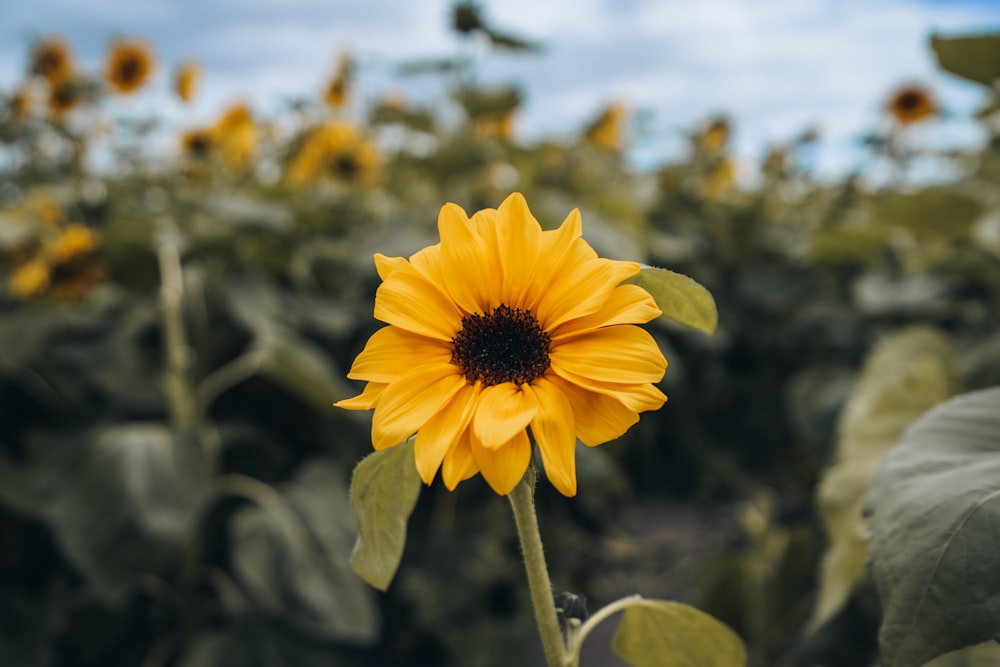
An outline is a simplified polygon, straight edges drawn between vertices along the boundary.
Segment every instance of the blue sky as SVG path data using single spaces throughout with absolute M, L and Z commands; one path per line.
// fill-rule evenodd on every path
M 60 33 L 70 39 L 84 66 L 98 67 L 108 38 L 121 33 L 150 39 L 161 61 L 154 87 L 132 110 L 155 111 L 178 123 L 191 125 L 214 116 L 226 103 L 245 97 L 262 110 L 272 109 L 284 98 L 316 92 L 332 68 L 341 48 L 351 48 L 361 60 L 360 84 L 371 95 L 387 88 L 401 88 L 418 97 L 440 92 L 427 81 L 394 78 L 391 65 L 403 59 L 464 54 L 476 58 L 479 78 L 486 82 L 522 82 L 528 97 L 516 127 L 524 140 L 575 133 L 607 100 L 619 100 L 648 114 L 650 132 L 631 148 L 638 164 L 654 164 L 677 156 L 683 149 L 683 133 L 717 112 L 730 115 L 736 128 L 735 149 L 747 161 L 759 157 L 769 143 L 789 139 L 808 127 L 818 127 L 823 141 L 816 168 L 831 175 L 849 170 L 858 159 L 855 138 L 879 125 L 881 105 L 894 86 L 914 81 L 930 85 L 955 117 L 927 129 L 927 141 L 943 145 L 975 142 L 980 135 L 966 117 L 982 99 L 982 91 L 938 71 L 926 43 L 931 32 L 954 34 L 1000 30 L 1000 1 L 834 0 L 672 0 L 482 1 L 485 13 L 498 26 L 545 43 L 544 53 L 534 56 L 510 56 L 458 40 L 447 28 L 450 0 L 98 0 L 35 0 L 4 3 L 0 10 L 0 87 L 9 89 L 23 72 L 27 48 L 37 34 Z M 173 64 L 187 56 L 202 61 L 207 71 L 197 104 L 185 109 L 170 98 L 167 85 Z

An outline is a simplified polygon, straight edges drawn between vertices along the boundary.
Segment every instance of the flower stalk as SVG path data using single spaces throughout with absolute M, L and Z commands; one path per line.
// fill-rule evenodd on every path
M 548 667 L 564 667 L 568 665 L 566 648 L 564 644 L 552 592 L 551 584 L 544 557 L 544 553 L 533 498 L 536 475 L 534 465 L 529 465 L 527 473 L 508 495 L 512 508 L 520 542 L 527 575 L 532 603 Z
M 184 328 L 183 301 L 183 275 L 180 258 L 179 244 L 175 230 L 171 227 L 162 230 L 158 236 L 156 249 L 161 277 L 160 299 L 163 322 L 167 365 L 165 381 L 172 421 L 179 427 L 191 427 L 197 422 L 198 412 L 189 378 L 190 355 Z

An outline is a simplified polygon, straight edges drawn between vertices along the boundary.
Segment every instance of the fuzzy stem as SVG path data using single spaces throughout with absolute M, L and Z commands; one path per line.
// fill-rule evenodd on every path
M 172 420 L 178 427 L 191 427 L 197 422 L 198 414 L 188 376 L 190 355 L 184 328 L 183 301 L 183 276 L 176 233 L 173 228 L 162 229 L 157 238 L 157 253 L 161 279 L 160 299 L 163 320 L 167 367 L 165 381 Z
M 520 541 L 535 615 L 548 667 L 564 667 L 567 663 L 566 651 L 556 612 L 549 576 L 545 562 L 543 548 L 533 501 L 535 478 L 535 471 L 532 465 L 525 476 L 508 495 L 512 507 Z

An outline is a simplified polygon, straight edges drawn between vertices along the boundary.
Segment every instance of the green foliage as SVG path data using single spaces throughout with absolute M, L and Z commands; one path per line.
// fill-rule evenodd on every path
M 947 341 L 941 334 L 931 328 L 914 328 L 895 333 L 880 341 L 869 355 L 841 415 L 835 461 L 824 473 L 818 488 L 818 503 L 829 543 L 821 564 L 819 591 L 811 624 L 814 630 L 840 610 L 864 575 L 868 551 L 868 525 L 862 514 L 863 504 L 881 462 L 910 423 L 928 409 L 948 398 L 953 392 L 955 381 L 954 360 Z
M 638 599 L 627 606 L 613 640 L 613 649 L 618 656 L 634 667 L 743 667 L 748 660 L 741 639 L 732 630 L 709 615 L 691 606 L 673 601 Z
M 1000 566 L 996 544 L 996 528 L 1000 519 L 1000 389 L 992 388 L 963 394 L 931 410 L 909 428 L 886 459 L 873 484 L 869 504 L 872 517 L 871 569 L 885 610 L 880 635 L 882 662 L 887 667 L 917 667 L 945 653 L 1000 637 L 996 620 L 1000 615 Z
M 350 502 L 358 527 L 358 538 L 350 558 L 351 566 L 364 580 L 384 592 L 391 582 L 400 563 L 405 545 L 407 521 L 416 504 L 422 484 L 415 466 L 412 439 L 397 446 L 368 455 L 355 469 L 350 486 Z
M 988 86 L 993 86 L 1000 77 L 1000 35 L 994 34 L 956 37 L 931 37 L 930 44 L 940 65 L 943 69 L 968 80 Z
M 710 334 L 714 332 L 718 323 L 718 315 L 714 299 L 709 291 L 689 277 L 666 269 L 649 267 L 642 269 L 639 274 L 624 282 L 639 285 L 651 294 L 663 313 L 662 317 L 688 327 Z

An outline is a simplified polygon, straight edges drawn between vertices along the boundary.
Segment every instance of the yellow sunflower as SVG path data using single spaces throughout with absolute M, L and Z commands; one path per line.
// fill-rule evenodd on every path
M 249 163 L 258 144 L 258 129 L 248 105 L 244 101 L 230 105 L 210 129 L 214 140 L 214 145 L 218 147 L 223 160 L 230 168 L 237 169 L 246 167 Z
M 106 277 L 105 266 L 93 255 L 97 245 L 96 236 L 90 229 L 81 225 L 69 224 L 40 248 L 35 256 L 17 268 L 10 278 L 9 288 L 11 293 L 20 298 L 44 296 L 57 300 L 74 300 L 80 298 Z
M 155 62 L 152 50 L 142 41 L 131 39 L 123 39 L 113 43 L 107 57 L 105 76 L 108 83 L 114 92 L 121 94 L 130 94 L 138 90 L 147 82 L 153 71 Z
M 378 172 L 379 156 L 377 149 L 365 138 L 357 127 L 344 122 L 331 122 L 315 129 L 311 132 L 288 166 L 287 177 L 292 185 L 299 186 L 318 180 L 325 176 L 344 183 L 372 183 Z
M 192 101 L 201 73 L 201 68 L 199 64 L 193 61 L 185 61 L 178 66 L 174 75 L 174 91 L 180 100 L 186 103 Z
M 72 78 L 67 78 L 51 86 L 49 90 L 48 103 L 48 109 L 51 116 L 57 119 L 61 119 L 84 101 L 83 84 Z
M 347 103 L 349 96 L 350 88 L 353 76 L 354 66 L 353 59 L 349 53 L 345 52 L 341 54 L 337 68 L 332 77 L 327 84 L 324 91 L 324 100 L 326 104 L 333 108 L 338 108 L 343 106 Z
M 31 73 L 42 77 L 48 81 L 50 85 L 54 86 L 68 78 L 72 74 L 73 62 L 70 46 L 66 40 L 60 37 L 46 37 L 40 39 L 35 43 L 32 53 L 30 67 Z
M 900 88 L 891 96 L 886 108 L 890 116 L 900 125 L 909 125 L 926 119 L 937 114 L 938 108 L 933 96 L 929 90 L 921 86 L 913 85 Z
M 590 124 L 585 130 L 584 137 L 590 143 L 604 150 L 617 150 L 621 148 L 624 141 L 625 125 L 628 115 L 626 108 L 622 104 L 614 103 L 605 108 Z
M 415 434 L 416 470 L 429 485 L 439 470 L 448 489 L 480 472 L 497 494 L 508 494 L 526 472 L 535 441 L 548 479 L 565 496 L 574 496 L 577 489 L 575 455 L 577 439 L 592 447 L 619 437 L 638 420 L 638 413 L 659 408 L 667 398 L 652 384 L 663 378 L 667 363 L 650 334 L 634 324 L 647 322 L 662 314 L 649 294 L 638 286 L 619 284 L 640 271 L 638 263 L 601 259 L 583 238 L 580 212 L 574 209 L 557 230 L 543 231 L 521 194 L 513 193 L 496 209 L 483 209 L 470 218 L 455 204 L 444 205 L 437 220 L 441 241 L 406 259 L 375 255 L 376 267 L 383 281 L 376 294 L 374 316 L 389 325 L 374 333 L 352 367 L 348 377 L 369 382 L 361 395 L 337 402 L 336 406 L 357 410 L 373 409 L 372 440 L 376 451 L 391 447 Z

